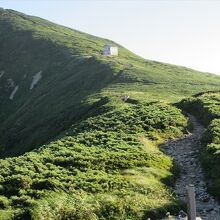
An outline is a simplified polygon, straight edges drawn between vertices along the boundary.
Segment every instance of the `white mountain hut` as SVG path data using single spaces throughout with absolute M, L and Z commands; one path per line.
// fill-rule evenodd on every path
M 103 55 L 108 56 L 118 56 L 118 47 L 109 45 L 107 44 L 105 44 L 103 50 Z

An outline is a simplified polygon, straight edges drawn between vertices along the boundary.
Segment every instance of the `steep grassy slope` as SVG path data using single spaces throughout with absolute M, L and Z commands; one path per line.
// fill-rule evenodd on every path
M 100 96 L 116 96 L 120 97 L 124 94 L 128 94 L 134 98 L 174 100 L 193 93 L 217 88 L 220 84 L 219 77 L 209 74 L 203 74 L 189 69 L 142 59 L 124 48 L 120 47 L 119 52 L 119 57 L 110 58 L 102 56 L 102 49 L 104 44 L 109 41 L 60 26 L 39 18 L 28 16 L 18 12 L 0 9 L 0 105 L 0 135 L 0 139 L 2 155 L 22 153 L 41 144 L 54 137 L 82 117 L 99 103 Z M 41 76 L 38 83 L 31 87 L 34 77 Z M 102 95 L 97 95 L 91 99 L 91 94 L 99 94 L 102 90 Z
M 28 150 L 28 148 L 39 145 L 69 126 L 72 122 L 77 120 L 91 108 L 93 103 L 89 104 L 83 102 L 87 96 L 99 91 L 108 83 L 112 81 L 114 72 L 111 67 L 98 60 L 91 56 L 96 50 L 96 45 L 99 41 L 80 33 L 64 28 L 58 26 L 37 18 L 32 18 L 16 12 L 8 11 L 1 11 L 0 22 L 0 40 L 1 44 L 0 57 L 0 68 L 3 74 L 1 78 L 1 108 L 0 112 L 1 128 L 1 141 L 8 152 L 19 153 Z M 42 70 L 42 78 L 34 88 L 30 90 L 31 84 L 34 76 Z M 8 99 L 17 85 L 20 87 L 14 96 L 13 100 Z M 24 143 L 25 149 L 20 148 Z M 83 52 L 87 47 L 86 54 Z M 68 47 L 69 42 L 72 46 Z M 30 137 L 27 141 L 26 137 Z
M 149 217 L 157 219 L 168 210 L 177 211 L 181 205 L 169 187 L 174 181 L 178 171 L 171 158 L 165 155 L 158 149 L 157 145 L 170 138 L 177 138 L 187 131 L 187 120 L 180 111 L 169 103 L 198 92 L 218 89 L 220 85 L 220 77 L 211 74 L 198 72 L 187 68 L 146 60 L 132 53 L 119 45 L 119 57 L 108 57 L 102 56 L 102 47 L 106 42 L 117 44 L 108 40 L 99 38 L 64 27 L 52 23 L 39 18 L 28 16 L 18 12 L 0 9 L 0 135 L 1 157 L 14 156 L 0 160 L 0 219 L 43 219 L 47 220 L 62 219 L 145 219 Z M 123 95 L 131 95 L 127 102 L 122 101 Z
M 203 138 L 203 142 L 204 146 L 203 150 L 201 154 L 201 159 L 203 163 L 204 167 L 206 171 L 207 177 L 209 180 L 209 187 L 214 196 L 216 196 L 220 201 L 220 93 L 209 92 L 211 93 L 206 93 L 198 95 L 192 98 L 181 101 L 181 107 L 188 111 L 193 113 L 206 127 L 207 125 L 207 130 Z

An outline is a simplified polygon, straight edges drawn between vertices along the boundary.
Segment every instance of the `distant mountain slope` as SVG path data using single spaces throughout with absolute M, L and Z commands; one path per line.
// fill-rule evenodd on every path
M 79 220 L 110 219 L 161 219 L 168 210 L 177 215 L 179 210 L 184 208 L 170 187 L 178 175 L 178 169 L 172 159 L 159 150 L 158 145 L 169 139 L 180 137 L 188 131 L 188 120 L 172 103 L 196 93 L 211 90 L 218 90 L 220 85 L 220 77 L 207 73 L 203 73 L 183 67 L 143 59 L 117 44 L 108 40 L 96 37 L 55 24 L 40 18 L 30 16 L 11 10 L 0 9 L 0 157 L 11 156 L 0 160 L 0 220 L 13 219 L 51 220 L 70 219 Z M 106 42 L 119 46 L 119 57 L 107 57 L 102 55 L 102 48 Z M 122 100 L 124 96 L 130 96 L 127 101 Z
M 110 58 L 102 56 L 102 49 L 105 43 L 117 44 L 108 40 L 96 37 L 55 24 L 40 18 L 30 16 L 11 10 L 0 9 L 0 129 L 0 137 L 1 155 L 20 154 L 44 143 L 53 138 L 63 131 L 69 128 L 72 124 L 81 119 L 102 104 L 103 96 L 120 98 L 126 93 L 135 99 L 162 100 L 175 100 L 196 92 L 217 89 L 220 85 L 220 77 L 211 74 L 198 72 L 187 68 L 146 60 L 132 53 L 119 45 L 119 56 Z
M 27 146 L 39 145 L 55 135 L 80 117 L 92 107 L 87 104 L 81 103 L 87 96 L 100 91 L 105 85 L 113 80 L 113 70 L 107 65 L 92 57 L 92 49 L 97 47 L 92 36 L 90 38 L 85 34 L 81 34 L 45 21 L 41 19 L 29 17 L 13 11 L 9 11 L 1 10 L 0 17 L 0 68 L 2 76 L 0 80 L 0 99 L 1 141 L 5 144 L 6 148 L 23 144 Z M 38 73 L 39 81 L 33 84 L 34 77 L 36 78 Z M 19 87 L 13 96 L 11 96 L 17 85 Z M 29 142 L 24 141 L 28 135 L 30 138 Z M 65 43 L 71 43 L 69 48 Z M 87 48 L 86 54 L 83 52 Z M 93 53 L 97 53 L 95 48 Z M 86 45 L 83 47 L 84 41 Z M 90 50 L 89 45 L 92 45 Z M 14 151 L 20 151 L 19 149 Z

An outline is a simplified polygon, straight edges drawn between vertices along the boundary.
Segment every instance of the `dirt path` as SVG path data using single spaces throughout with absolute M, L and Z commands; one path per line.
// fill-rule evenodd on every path
M 160 147 L 168 154 L 174 158 L 177 163 L 180 167 L 181 171 L 181 176 L 177 181 L 175 187 L 175 191 L 181 200 L 186 201 L 186 186 L 190 184 L 194 185 L 196 189 L 196 196 L 197 216 L 202 218 L 204 220 L 215 220 L 219 219 L 220 213 L 220 207 L 213 197 L 208 194 L 207 191 L 204 175 L 199 161 L 198 156 L 201 146 L 200 141 L 199 141 L 202 135 L 205 130 L 203 126 L 197 122 L 194 116 L 189 115 L 189 118 L 194 127 L 193 133 L 192 133 L 181 138 L 173 141 L 169 141 Z

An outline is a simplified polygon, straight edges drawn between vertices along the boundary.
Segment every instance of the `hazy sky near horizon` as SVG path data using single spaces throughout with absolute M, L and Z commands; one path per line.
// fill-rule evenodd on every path
M 98 36 L 113 40 L 145 58 L 190 67 L 199 70 L 215 73 L 220 75 L 220 1 L 209 0 L 205 1 L 193 0 L 135 0 L 0 0 L 0 7 L 13 9 L 31 15 L 35 15 L 66 26 Z

